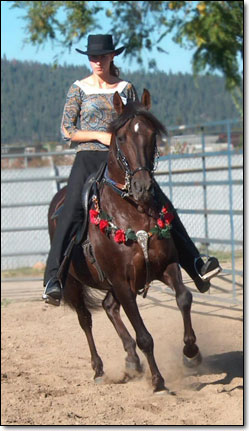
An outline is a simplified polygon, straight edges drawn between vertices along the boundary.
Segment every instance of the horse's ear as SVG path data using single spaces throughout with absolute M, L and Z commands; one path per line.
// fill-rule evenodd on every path
M 151 107 L 151 99 L 150 92 L 146 89 L 144 89 L 143 92 L 141 100 L 141 102 L 146 108 L 148 111 Z
M 118 92 L 116 91 L 114 95 L 113 100 L 114 107 L 116 111 L 119 115 L 123 112 L 124 106 L 125 106 Z

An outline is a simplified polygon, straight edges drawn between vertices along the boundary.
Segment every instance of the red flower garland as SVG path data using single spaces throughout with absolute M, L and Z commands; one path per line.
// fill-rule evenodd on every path
M 112 223 L 112 219 L 106 214 L 99 209 L 98 205 L 94 204 L 97 209 L 90 209 L 89 213 L 90 217 L 90 222 L 95 225 L 99 227 L 100 231 L 108 235 L 113 231 L 114 233 L 114 241 L 118 243 L 126 243 L 128 240 L 137 241 L 136 233 L 131 229 L 129 229 L 126 231 L 117 227 Z M 147 235 L 151 236 L 155 233 L 159 239 L 166 238 L 170 237 L 171 222 L 174 217 L 172 213 L 167 211 L 168 209 L 165 205 L 160 211 L 156 226 L 149 231 Z
M 99 211 L 93 210 L 95 209 L 90 209 L 89 213 L 90 215 L 90 219 L 91 223 L 96 224 L 94 225 L 98 225 L 100 221 L 99 216 Z
M 114 238 L 115 242 L 119 243 L 123 243 L 127 241 L 126 240 L 125 231 L 121 229 L 118 229 L 115 234 Z
M 107 228 L 109 224 L 108 221 L 103 219 L 104 220 L 100 220 L 99 225 L 99 227 L 102 233 L 105 233 L 106 229 Z

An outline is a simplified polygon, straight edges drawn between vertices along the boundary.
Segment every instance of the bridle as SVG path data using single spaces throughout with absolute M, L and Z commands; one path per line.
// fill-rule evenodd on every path
M 136 173 L 142 171 L 147 171 L 153 179 L 154 173 L 157 168 L 159 156 L 157 145 L 155 143 L 155 147 L 153 159 L 153 165 L 152 170 L 146 166 L 140 166 L 133 170 L 131 170 L 129 163 L 126 157 L 123 153 L 119 145 L 118 139 L 115 134 L 115 138 L 116 154 L 117 160 L 121 168 L 125 173 L 125 184 L 123 185 L 117 183 L 109 178 L 108 172 L 106 168 L 106 170 L 104 179 L 106 183 L 113 186 L 113 188 L 120 189 L 122 190 L 121 196 L 124 197 L 132 196 L 132 192 L 131 185 L 132 179 Z

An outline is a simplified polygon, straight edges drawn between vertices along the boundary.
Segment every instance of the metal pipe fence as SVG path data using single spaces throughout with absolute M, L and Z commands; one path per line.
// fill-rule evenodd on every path
M 243 137 L 241 120 L 228 121 L 209 123 L 200 126 L 192 125 L 169 128 L 169 136 L 163 149 L 166 154 L 160 157 L 158 167 L 155 173 L 158 182 L 175 206 L 189 234 L 202 253 L 207 254 L 214 253 L 218 255 L 224 253 L 229 257 L 231 264 L 223 273 L 232 275 L 232 301 L 237 302 L 236 277 L 243 274 L 241 269 L 236 268 L 236 258 L 243 248 L 243 143 L 239 147 L 233 143 L 235 130 L 240 130 Z M 1 156 L 2 172 L 2 224 L 1 228 L 2 248 L 2 271 L 16 268 L 31 267 L 37 262 L 45 263 L 49 248 L 49 240 L 47 226 L 47 213 L 49 204 L 56 191 L 67 182 L 74 156 L 72 150 L 60 152 L 56 151 L 44 153 L 5 154 Z M 216 142 L 221 137 L 222 143 Z

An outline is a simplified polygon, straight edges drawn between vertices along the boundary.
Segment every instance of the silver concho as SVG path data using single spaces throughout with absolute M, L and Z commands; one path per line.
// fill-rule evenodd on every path
M 149 237 L 147 232 L 143 230 L 140 230 L 136 232 L 137 240 L 143 251 L 145 259 L 147 260 L 148 258 L 148 239 Z

